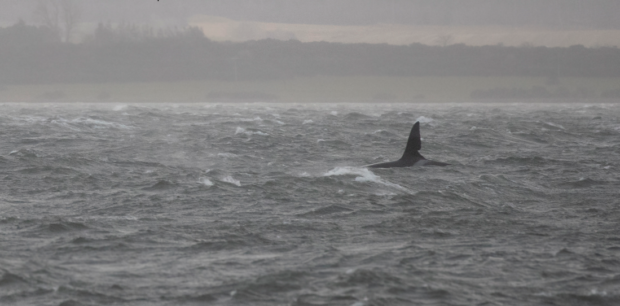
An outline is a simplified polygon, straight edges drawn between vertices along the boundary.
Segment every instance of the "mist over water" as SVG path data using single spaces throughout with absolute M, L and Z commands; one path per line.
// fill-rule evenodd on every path
M 0 104 L 0 305 L 454 305 L 614 305 L 620 303 L 620 243 L 617 170 L 620 165 L 620 106 L 616 104 L 261 104 Z M 451 164 L 447 167 L 368 169 L 362 166 L 400 158 L 413 122 L 421 121 L 422 156 Z

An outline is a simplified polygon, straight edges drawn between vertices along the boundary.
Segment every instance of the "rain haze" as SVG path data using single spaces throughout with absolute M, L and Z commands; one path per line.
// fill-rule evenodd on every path
M 418 101 L 433 102 L 478 101 L 486 98 L 540 100 L 559 98 L 578 100 L 605 100 L 617 98 L 618 56 L 620 41 L 620 23 L 613 13 L 620 10 L 620 2 L 606 0 L 588 1 L 503 1 L 499 0 L 443 1 L 417 0 L 413 1 L 335 0 L 300 1 L 256 0 L 222 1 L 76 1 L 57 0 L 35 1 L 2 0 L 0 13 L 1 37 L 4 46 L 0 101 L 53 101 L 198 102 L 206 100 L 264 100 L 286 102 L 405 102 Z
M 0 0 L 0 305 L 326 305 L 360 306 L 389 305 L 620 305 L 620 203 L 618 199 L 620 154 L 620 2 L 615 0 L 130 0 Z

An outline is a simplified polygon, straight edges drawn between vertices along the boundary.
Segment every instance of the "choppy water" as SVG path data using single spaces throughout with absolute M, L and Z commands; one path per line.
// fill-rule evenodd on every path
M 450 105 L 292 104 L 93 105 L 53 104 L 29 105 L 1 104 L 0 123 L 0 305 L 444 305 L 620 305 L 620 180 L 620 105 L 494 105 L 454 104 Z M 453 164 L 444 168 L 367 169 L 359 166 L 400 158 L 410 129 L 415 120 L 421 121 L 424 157 Z

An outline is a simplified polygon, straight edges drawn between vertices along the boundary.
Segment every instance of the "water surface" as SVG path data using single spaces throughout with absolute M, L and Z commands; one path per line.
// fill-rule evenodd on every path
M 615 305 L 620 303 L 620 225 L 618 169 L 620 165 L 620 106 L 573 104 L 310 104 L 0 104 L 0 305 L 557 305 Z M 422 156 L 453 164 L 448 167 L 422 167 L 369 170 L 362 165 L 398 159 L 402 153 L 413 122 L 421 121 Z

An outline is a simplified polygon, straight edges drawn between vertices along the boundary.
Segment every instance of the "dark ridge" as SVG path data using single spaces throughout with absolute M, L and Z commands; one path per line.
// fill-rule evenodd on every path
M 299 216 L 320 216 L 333 214 L 353 211 L 354 210 L 348 208 L 337 205 L 329 205 L 331 206 L 327 206 L 316 209 L 305 213 L 297 215 Z
M 143 188 L 143 190 L 150 191 L 159 191 L 172 189 L 177 187 L 179 185 L 176 185 L 176 184 L 166 180 L 160 180 L 155 184 L 149 187 Z
M 81 223 L 73 222 L 60 222 L 58 223 L 52 223 L 47 226 L 47 229 L 51 232 L 57 233 L 61 232 L 78 231 L 84 230 L 89 228 L 87 226 Z
M 27 281 L 21 277 L 7 271 L 3 271 L 2 277 L 0 279 L 0 287 L 12 285 L 17 284 L 27 284 Z

